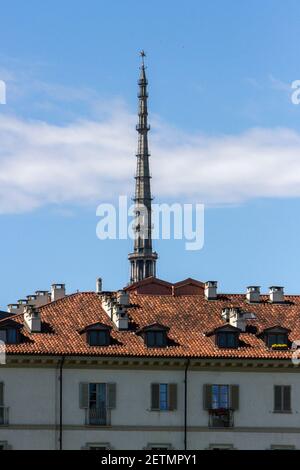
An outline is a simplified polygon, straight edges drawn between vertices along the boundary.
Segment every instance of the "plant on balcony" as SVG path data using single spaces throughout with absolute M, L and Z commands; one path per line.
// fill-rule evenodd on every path
M 283 350 L 288 349 L 288 345 L 286 344 L 272 344 L 271 348 L 275 350 Z

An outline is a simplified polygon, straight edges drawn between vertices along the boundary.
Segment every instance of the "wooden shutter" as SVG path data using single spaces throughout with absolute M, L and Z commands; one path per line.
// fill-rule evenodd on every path
M 169 384 L 168 387 L 168 406 L 169 410 L 176 410 L 177 408 L 177 384 Z
M 79 407 L 83 409 L 85 409 L 89 408 L 89 384 L 87 383 L 80 383 L 79 386 Z
M 291 409 L 291 387 L 289 386 L 283 386 L 283 410 L 286 411 L 290 411 Z
M 2 382 L 0 382 L 0 406 L 4 406 L 4 383 Z
M 107 407 L 108 409 L 112 409 L 116 408 L 116 384 L 114 383 L 108 383 L 107 386 Z
M 230 408 L 234 410 L 238 410 L 239 408 L 239 386 L 237 385 L 230 385 Z
M 274 411 L 281 411 L 282 409 L 282 387 L 277 385 L 275 385 L 274 388 Z
M 152 383 L 151 386 L 151 409 L 154 410 L 159 410 L 160 406 L 160 400 L 159 393 L 160 387 L 158 383 Z
M 210 384 L 204 384 L 203 387 L 203 408 L 206 410 L 208 410 L 212 408 L 212 385 Z

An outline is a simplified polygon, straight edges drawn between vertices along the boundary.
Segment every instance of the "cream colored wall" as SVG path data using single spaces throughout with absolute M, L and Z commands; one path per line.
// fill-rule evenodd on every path
M 65 369 L 63 381 L 63 449 L 79 449 L 85 446 L 87 442 L 108 443 L 115 449 L 142 449 L 149 443 L 171 444 L 176 449 L 184 449 L 183 425 L 184 421 L 184 370 L 153 370 L 103 369 L 99 368 L 87 369 Z M 188 373 L 188 425 L 192 427 L 188 434 L 188 449 L 206 449 L 211 444 L 232 444 L 239 449 L 266 449 L 274 445 L 293 445 L 300 450 L 300 376 L 298 372 L 240 372 L 227 369 L 223 371 L 213 371 L 193 370 Z M 5 405 L 10 408 L 10 427 L 0 427 L 0 441 L 6 441 L 15 449 L 51 449 L 58 448 L 58 432 L 55 428 L 55 423 L 59 424 L 58 407 L 58 373 L 56 368 L 32 368 L 28 366 L 20 368 L 0 367 L 0 381 L 5 381 Z M 93 428 L 85 427 L 85 412 L 79 408 L 79 382 L 115 382 L 117 386 L 117 408 L 111 412 L 111 428 Z M 208 413 L 203 408 L 202 390 L 205 383 L 240 384 L 240 408 L 234 415 L 235 429 L 216 430 L 208 428 Z M 171 412 L 150 412 L 150 386 L 152 382 L 171 383 L 178 383 L 178 410 Z M 292 385 L 292 414 L 273 414 L 273 388 L 274 384 Z

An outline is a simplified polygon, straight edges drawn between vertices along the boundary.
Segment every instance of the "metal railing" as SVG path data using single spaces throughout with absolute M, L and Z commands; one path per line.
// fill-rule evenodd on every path
M 86 424 L 88 425 L 103 426 L 110 424 L 108 422 L 108 412 L 107 408 L 103 406 L 104 407 L 91 408 L 87 409 L 86 412 Z
M 234 425 L 233 414 L 233 410 L 231 409 L 220 408 L 216 409 L 210 409 L 209 412 L 209 427 L 222 428 L 233 427 Z
M 9 420 L 9 408 L 4 406 L 0 406 L 0 426 L 4 426 L 8 424 Z

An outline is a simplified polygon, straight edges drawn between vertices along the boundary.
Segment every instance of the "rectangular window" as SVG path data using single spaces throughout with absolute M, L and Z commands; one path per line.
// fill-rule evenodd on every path
M 147 347 L 162 347 L 166 345 L 166 332 L 164 331 L 148 331 L 146 334 Z
M 274 345 L 287 345 L 288 343 L 288 338 L 287 334 L 269 333 L 267 337 L 267 341 L 268 347 L 272 347 Z
M 92 346 L 105 346 L 109 344 L 109 336 L 107 331 L 103 330 L 93 330 L 95 331 L 91 331 L 88 333 L 89 337 L 89 345 Z
M 158 411 L 171 411 L 177 409 L 177 384 L 168 384 L 164 383 L 164 384 L 153 383 L 151 386 L 151 409 Z
M 274 412 L 291 412 L 291 386 L 281 385 L 275 385 L 274 388 Z
M 106 401 L 106 383 L 89 383 L 89 425 L 105 425 L 106 423 L 107 410 Z
M 230 407 L 229 394 L 229 385 L 212 385 L 212 408 L 215 409 L 221 409 L 219 408 L 227 409 Z

